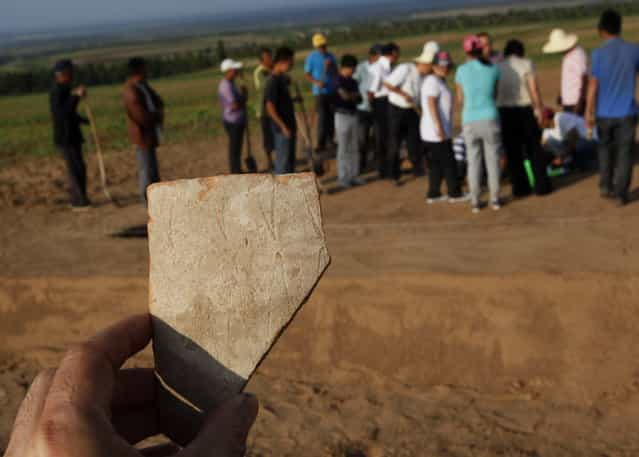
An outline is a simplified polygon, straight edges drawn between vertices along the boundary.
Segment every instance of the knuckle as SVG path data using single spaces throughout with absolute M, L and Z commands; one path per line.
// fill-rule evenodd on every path
M 59 410 L 55 413 L 42 418 L 37 432 L 38 445 L 45 451 L 45 455 L 52 456 L 63 455 L 65 446 L 70 443 L 74 442 L 74 439 L 77 438 L 80 427 L 80 422 L 78 416 L 72 410 L 64 408 Z

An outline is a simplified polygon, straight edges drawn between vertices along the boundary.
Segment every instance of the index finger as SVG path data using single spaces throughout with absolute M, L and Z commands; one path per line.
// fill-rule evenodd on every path
M 109 412 L 115 386 L 116 374 L 126 360 L 146 347 L 151 338 L 152 331 L 150 314 L 143 314 L 126 319 L 101 332 L 77 348 L 69 351 L 62 361 L 53 381 L 45 407 L 45 415 L 48 409 L 53 411 L 61 405 L 73 404 L 83 410 L 97 406 L 105 412 Z

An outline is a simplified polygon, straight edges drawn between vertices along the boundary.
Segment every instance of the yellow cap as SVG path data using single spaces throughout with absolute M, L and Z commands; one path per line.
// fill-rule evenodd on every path
M 312 41 L 313 47 L 318 48 L 327 44 L 327 40 L 325 36 L 321 33 L 317 33 L 312 37 Z

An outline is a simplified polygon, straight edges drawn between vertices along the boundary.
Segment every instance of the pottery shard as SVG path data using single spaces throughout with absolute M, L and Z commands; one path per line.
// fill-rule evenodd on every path
M 150 310 L 153 317 L 156 372 L 161 385 L 159 395 L 160 417 L 167 434 L 179 442 L 191 440 L 203 415 L 242 390 L 262 359 L 311 292 L 329 263 L 316 184 L 312 173 L 286 176 L 254 175 L 223 176 L 155 184 L 149 188 Z

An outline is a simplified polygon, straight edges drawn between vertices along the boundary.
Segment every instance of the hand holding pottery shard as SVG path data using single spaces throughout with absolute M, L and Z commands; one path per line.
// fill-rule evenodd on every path
M 317 188 L 313 174 L 298 174 L 289 176 L 251 175 L 223 176 L 155 184 L 149 188 L 150 309 L 154 324 L 154 348 L 156 369 L 161 385 L 159 394 L 160 420 L 168 436 L 182 443 L 191 439 L 197 431 L 204 412 L 212 410 L 241 390 L 283 330 L 309 295 L 330 261 L 325 243 Z

